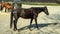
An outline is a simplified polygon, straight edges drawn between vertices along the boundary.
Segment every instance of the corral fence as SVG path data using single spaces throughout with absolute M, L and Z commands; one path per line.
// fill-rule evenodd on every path
M 26 2 L 37 2 L 48 3 L 59 3 L 60 5 L 60 0 L 21 0 L 19 1 Z M 3 1 L 8 1 L 6 2 L 13 1 L 15 0 L 0 0 L 0 2 Z

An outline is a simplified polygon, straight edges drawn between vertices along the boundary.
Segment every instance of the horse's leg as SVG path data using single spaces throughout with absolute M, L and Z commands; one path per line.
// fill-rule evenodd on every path
M 38 30 L 39 28 L 38 27 L 37 20 L 38 14 L 34 12 L 33 11 L 34 16 L 33 17 L 35 20 L 36 26 Z
M 1 8 L 1 13 L 3 9 L 4 8 Z
M 3 9 L 3 8 L 1 5 L 1 13 Z
M 13 12 L 11 12 L 10 21 L 10 28 L 12 28 L 13 16 Z
M 35 18 L 35 21 L 37 29 L 39 29 L 38 26 L 37 22 L 37 18 Z
M 32 25 L 33 18 L 31 18 L 30 23 L 29 30 L 31 27 L 31 23 Z
M 17 20 L 16 18 L 14 21 L 14 31 L 17 30 L 17 25 L 16 27 L 17 22 L 16 24 Z
M 14 21 L 14 31 L 18 30 L 17 29 L 17 22 L 19 17 L 18 17 L 16 13 L 14 16 L 15 20 Z
M 5 11 L 6 13 L 6 9 L 5 7 Z
M 6 11 L 9 12 L 9 8 L 8 7 Z

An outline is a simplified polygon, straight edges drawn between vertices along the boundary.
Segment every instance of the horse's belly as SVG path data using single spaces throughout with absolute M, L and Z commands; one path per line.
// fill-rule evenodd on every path
M 25 19 L 31 19 L 26 17 L 25 17 L 21 17 Z
M 31 15 L 25 15 L 21 18 L 28 19 L 29 19 L 34 17 Z

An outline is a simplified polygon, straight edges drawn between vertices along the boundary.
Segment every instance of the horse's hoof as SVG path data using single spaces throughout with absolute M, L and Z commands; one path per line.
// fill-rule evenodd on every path
M 13 29 L 15 31 L 18 29 Z
M 28 29 L 31 31 L 32 31 L 32 29 Z
M 39 28 L 36 29 L 39 30 Z
M 19 28 L 17 31 L 20 32 Z
M 33 29 L 29 28 L 30 31 L 33 31 L 31 30 Z

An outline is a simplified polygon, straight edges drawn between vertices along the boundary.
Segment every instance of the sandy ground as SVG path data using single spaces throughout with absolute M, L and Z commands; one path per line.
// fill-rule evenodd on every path
M 60 34 L 60 6 L 46 6 L 48 7 L 49 15 L 50 16 L 45 15 L 45 13 L 43 13 L 43 12 L 39 14 L 38 18 L 38 22 L 39 30 L 36 29 L 36 26 L 34 21 L 33 21 L 31 29 L 33 30 L 31 32 L 28 28 L 30 23 L 29 24 L 30 20 L 31 19 L 27 19 L 19 18 L 17 25 L 19 27 L 17 27 L 19 30 L 19 32 L 11 30 L 13 31 L 11 31 L 10 27 L 9 29 L 10 21 L 10 13 L 6 12 L 8 13 L 0 12 L 0 34 Z M 40 6 L 36 5 L 38 6 L 30 5 L 23 5 L 22 8 L 28 8 L 33 6 L 34 7 L 42 7 Z M 3 9 L 3 11 L 4 11 L 4 10 Z

